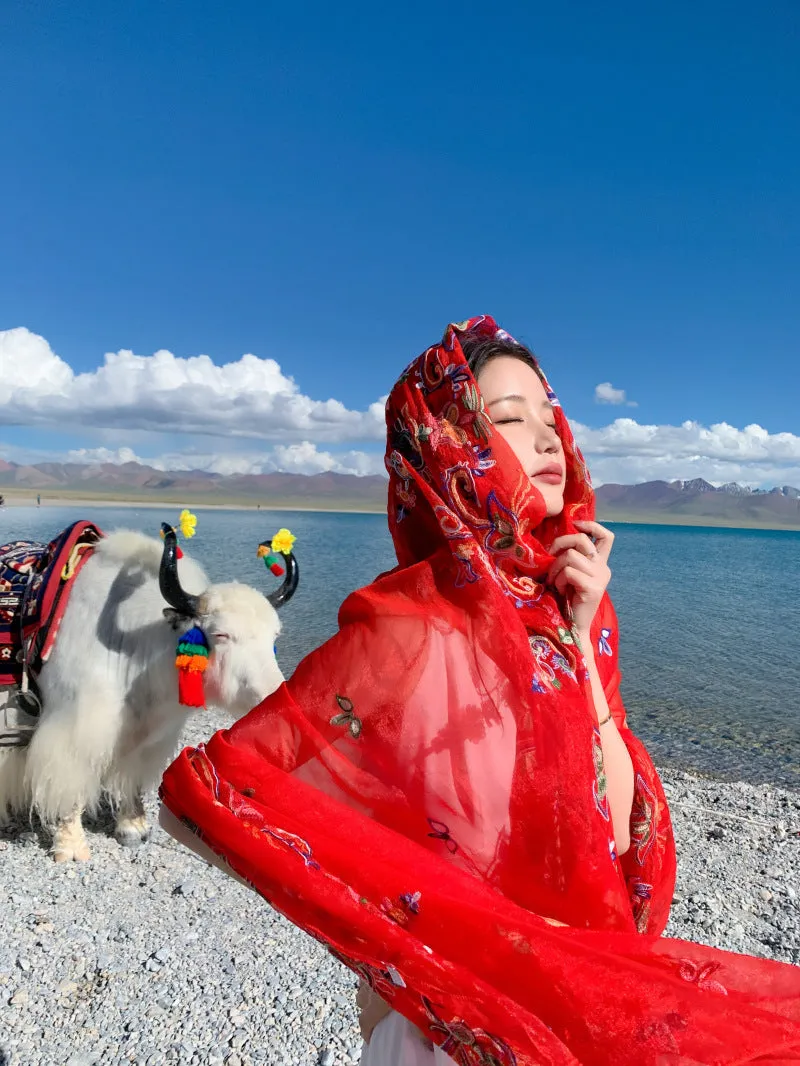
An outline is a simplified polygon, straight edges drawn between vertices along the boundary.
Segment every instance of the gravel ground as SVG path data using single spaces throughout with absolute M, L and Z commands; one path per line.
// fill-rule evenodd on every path
M 4 906 L 0 944 L 0 1066 L 52 1066 L 198 1064 L 205 1066 L 345 1066 L 358 1061 L 360 1044 L 353 1005 L 354 978 L 322 948 L 272 912 L 253 893 L 196 859 L 156 828 L 151 842 L 135 851 L 122 850 L 108 834 L 111 826 L 102 822 L 91 829 L 92 863 L 56 866 L 45 853 L 38 833 L 21 825 L 0 836 L 0 898 Z M 800 794 L 769 787 L 706 780 L 669 771 L 665 775 L 679 844 L 680 874 L 668 934 L 800 964 Z M 220 717 L 196 719 L 187 741 L 194 742 L 224 723 Z M 155 796 L 148 807 L 155 817 Z

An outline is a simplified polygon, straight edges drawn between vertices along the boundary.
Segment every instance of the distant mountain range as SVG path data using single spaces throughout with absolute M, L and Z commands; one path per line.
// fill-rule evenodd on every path
M 272 504 L 324 505 L 333 508 L 382 510 L 386 504 L 387 480 L 381 476 L 359 476 L 331 473 L 308 475 L 273 473 L 254 475 L 220 475 L 198 470 L 182 471 L 162 471 L 134 462 L 122 464 L 78 464 L 44 463 L 28 466 L 11 463 L 0 459 L 0 491 L 5 488 L 50 495 L 90 498 L 103 497 L 193 503 L 250 503 L 265 506 Z
M 640 520 L 695 524 L 707 523 L 734 526 L 754 526 L 800 528 L 800 490 L 788 485 L 767 490 L 753 490 L 733 482 L 717 488 L 701 478 L 686 481 L 655 481 L 634 485 L 605 484 L 596 490 L 598 513 L 606 520 Z
M 162 471 L 134 462 L 119 465 L 42 463 L 31 466 L 13 464 L 0 459 L 0 493 L 5 488 L 9 497 L 24 493 L 90 499 L 122 499 L 187 504 L 242 504 L 381 511 L 386 507 L 387 482 L 383 476 L 359 476 L 330 473 L 307 475 L 280 473 L 223 476 L 202 471 Z M 688 481 L 655 481 L 632 485 L 605 484 L 596 490 L 600 520 L 636 521 L 800 528 L 800 489 L 785 485 L 768 490 L 752 490 L 734 483 L 716 487 L 701 478 Z

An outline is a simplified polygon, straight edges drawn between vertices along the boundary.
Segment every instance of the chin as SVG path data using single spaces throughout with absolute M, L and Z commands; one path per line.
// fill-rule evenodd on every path
M 564 508 L 564 501 L 563 492 L 543 494 L 546 508 L 547 517 L 555 517 L 561 514 Z

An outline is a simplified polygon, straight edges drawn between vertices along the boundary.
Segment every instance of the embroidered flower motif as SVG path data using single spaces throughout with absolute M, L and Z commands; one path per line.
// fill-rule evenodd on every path
M 395 967 L 390 965 L 378 966 L 367 962 L 354 959 L 334 948 L 322 941 L 328 947 L 329 953 L 354 971 L 369 987 L 383 998 L 387 1000 L 393 998 L 396 988 L 406 988 L 406 983 L 402 976 Z
M 727 989 L 719 982 L 713 979 L 713 974 L 720 970 L 721 964 L 711 962 L 701 966 L 690 960 L 680 960 L 678 971 L 682 979 L 690 983 L 696 984 L 699 988 L 727 996 Z
M 641 775 L 637 773 L 635 779 L 634 795 L 631 814 L 631 840 L 635 847 L 635 858 L 639 865 L 643 865 L 646 858 L 650 851 L 655 840 L 655 818 L 657 802 L 655 796 Z
M 610 810 L 607 795 L 607 777 L 604 765 L 604 760 L 601 740 L 599 729 L 595 728 L 592 732 L 592 750 L 595 773 L 595 781 L 593 785 L 593 791 L 596 808 L 606 822 L 610 820 Z
M 485 472 L 496 465 L 496 461 L 492 458 L 492 451 L 490 447 L 482 448 L 478 445 L 473 445 L 472 449 L 475 459 L 475 463 L 473 467 L 474 472 L 477 477 L 483 477 Z
M 599 655 L 612 656 L 613 652 L 609 640 L 613 631 L 609 628 L 602 628 L 599 636 L 597 642 L 598 651 Z
M 488 1033 L 481 1029 L 472 1029 L 463 1019 L 455 1018 L 447 1023 L 437 1015 L 430 1000 L 426 996 L 421 996 L 421 1001 L 429 1019 L 428 1028 L 431 1034 L 445 1039 L 435 1041 L 444 1053 L 448 1054 L 460 1066 L 516 1066 L 517 1060 L 512 1048 L 503 1040 Z
M 295 853 L 310 869 L 319 869 L 319 865 L 313 858 L 313 852 L 309 843 L 301 837 L 282 828 L 267 823 L 260 810 L 248 803 L 250 789 L 246 788 L 239 792 L 218 775 L 216 769 L 207 756 L 204 744 L 200 744 L 189 752 L 189 760 L 195 772 L 212 794 L 216 802 L 227 809 L 236 817 L 255 835 L 260 834 Z
M 420 908 L 419 905 L 421 897 L 421 893 L 419 891 L 412 893 L 405 893 L 400 896 L 401 903 L 407 908 L 409 912 L 415 915 L 419 913 Z
M 636 877 L 630 877 L 627 882 L 634 920 L 638 931 L 644 934 L 647 930 L 650 913 L 650 903 L 652 896 L 653 886 Z
M 346 697 L 337 694 L 335 698 L 342 712 L 335 715 L 330 719 L 330 724 L 336 726 L 347 725 L 350 735 L 355 739 L 360 738 L 363 728 L 363 724 L 360 718 L 355 715 L 354 706 L 351 700 Z
M 297 835 L 276 827 L 264 825 L 261 830 L 266 834 L 292 851 L 302 860 L 307 867 L 314 869 L 319 869 L 319 865 L 313 858 L 313 851 L 307 841 Z
M 421 897 L 420 891 L 413 893 L 405 893 L 399 896 L 399 903 L 388 898 L 384 898 L 381 905 L 381 910 L 393 921 L 400 925 L 405 926 L 411 917 L 419 914 L 419 901 Z
M 452 838 L 448 827 L 440 821 L 429 817 L 427 820 L 433 832 L 429 833 L 427 837 L 442 841 L 445 845 L 450 854 L 455 854 L 458 850 L 458 845 Z
M 554 689 L 559 690 L 563 687 L 563 683 L 557 675 L 561 674 L 575 682 L 576 675 L 568 661 L 555 647 L 547 637 L 537 635 L 530 637 L 529 642 L 538 670 L 534 678 L 533 690 L 539 692 L 547 692 L 544 686 L 548 685 Z
M 485 412 L 483 399 L 475 384 L 469 384 L 464 390 L 464 405 L 467 412 L 466 423 L 471 426 L 475 435 L 479 440 L 488 441 L 492 433 L 491 422 Z

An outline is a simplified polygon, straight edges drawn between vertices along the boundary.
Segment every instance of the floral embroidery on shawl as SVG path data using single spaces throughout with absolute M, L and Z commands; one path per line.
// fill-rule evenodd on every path
M 350 734 L 354 739 L 358 739 L 361 735 L 363 727 L 362 721 L 355 713 L 354 705 L 349 698 L 336 694 L 335 698 L 341 712 L 333 716 L 330 720 L 330 724 L 336 726 L 346 725 Z
M 420 892 L 404 893 L 399 896 L 397 902 L 388 898 L 384 898 L 381 905 L 381 910 L 393 921 L 400 925 L 407 925 L 411 917 L 419 914 L 420 909 L 419 904 L 421 896 Z
M 576 678 L 575 672 L 565 656 L 558 651 L 551 640 L 545 636 L 539 635 L 529 637 L 529 642 L 537 668 L 532 685 L 533 691 L 545 693 L 550 689 L 560 690 L 563 684 L 558 675 L 559 674 L 575 682 Z M 570 632 L 563 627 L 565 634 Z M 575 644 L 571 638 L 569 643 Z
M 220 779 L 212 763 L 207 757 L 204 743 L 190 751 L 189 760 L 199 777 L 205 781 L 213 795 L 215 802 L 228 810 L 252 832 L 261 835 L 290 850 L 300 858 L 308 868 L 319 869 L 319 865 L 313 858 L 313 851 L 308 842 L 301 837 L 284 829 L 269 824 L 258 810 L 246 801 L 254 795 L 254 790 L 249 788 L 242 791 L 235 789 L 227 782 Z
M 635 846 L 635 857 L 639 865 L 643 865 L 653 845 L 656 835 L 656 819 L 657 801 L 655 796 L 640 773 L 636 773 L 635 778 L 635 783 L 630 825 L 632 842 Z
M 645 882 L 640 878 L 634 876 L 627 879 L 628 888 L 634 919 L 638 932 L 643 933 L 647 931 L 650 914 L 650 903 L 654 886 Z
M 712 977 L 720 968 L 720 963 L 710 963 L 701 966 L 690 960 L 682 960 L 679 965 L 678 970 L 681 978 L 686 981 L 695 984 L 700 988 L 727 996 L 727 989 L 719 982 Z
M 435 819 L 428 817 L 428 823 L 433 831 L 428 833 L 428 837 L 434 839 L 442 841 L 451 854 L 455 854 L 459 849 L 457 842 L 451 837 L 449 829 L 444 823 Z
M 421 999 L 429 1020 L 429 1031 L 437 1038 L 435 1042 L 460 1066 L 516 1066 L 517 1060 L 512 1048 L 504 1041 L 480 1029 L 472 1029 L 462 1019 L 456 1018 L 448 1022 L 443 1021 L 436 1013 L 430 1000 L 423 995 Z
M 604 627 L 600 631 L 597 642 L 597 646 L 599 655 L 612 656 L 613 652 L 609 640 L 612 635 L 612 629 Z
M 391 965 L 378 966 L 354 959 L 333 948 L 329 948 L 330 954 L 356 973 L 363 980 L 368 984 L 370 988 L 383 998 L 389 1000 L 393 998 L 396 988 L 406 988 L 406 983 L 397 969 Z
M 592 732 L 592 750 L 595 775 L 593 790 L 596 808 L 606 822 L 610 821 L 610 809 L 607 796 L 607 777 L 604 764 L 604 758 L 599 730 L 595 728 Z

